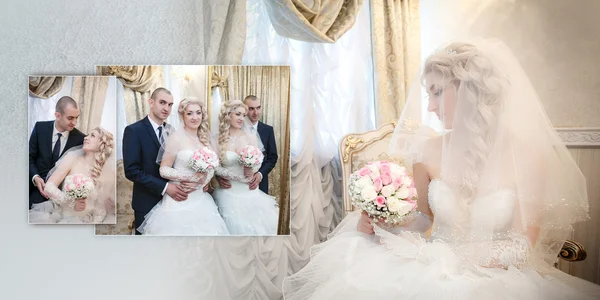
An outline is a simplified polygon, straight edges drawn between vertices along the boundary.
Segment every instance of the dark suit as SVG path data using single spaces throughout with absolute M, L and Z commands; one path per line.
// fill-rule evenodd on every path
M 124 171 L 126 178 L 133 182 L 132 207 L 134 211 L 136 234 L 140 234 L 137 230 L 144 220 L 145 216 L 162 198 L 162 192 L 168 182 L 159 175 L 159 165 L 156 161 L 160 146 L 157 136 L 147 115 L 145 118 L 126 127 L 124 131 L 123 140 L 123 155 Z
M 29 205 L 40 203 L 47 200 L 40 193 L 37 187 L 34 186 L 32 179 L 35 175 L 39 175 L 45 181 L 48 173 L 55 165 L 56 161 L 52 155 L 53 149 L 52 144 L 54 125 L 54 121 L 40 121 L 35 124 L 29 140 L 29 185 L 30 189 L 29 196 Z M 85 137 L 85 135 L 76 128 L 70 131 L 63 151 L 60 154 L 60 156 L 72 147 L 82 145 Z
M 277 162 L 278 158 L 277 150 L 274 131 L 272 126 L 263 123 L 259 121 L 257 126 L 257 130 L 260 136 L 262 142 L 265 148 L 263 152 L 264 156 L 264 159 L 259 171 L 263 176 L 263 178 L 259 185 L 259 189 L 265 193 L 268 193 L 268 176 L 271 171 L 275 166 Z

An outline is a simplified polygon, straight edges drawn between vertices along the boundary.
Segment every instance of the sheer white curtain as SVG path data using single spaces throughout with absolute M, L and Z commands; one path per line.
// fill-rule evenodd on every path
M 42 99 L 28 94 L 28 135 L 30 135 L 33 129 L 36 122 L 43 121 L 55 120 L 55 116 L 54 116 L 56 104 L 61 97 L 71 95 L 72 84 L 73 82 L 73 77 L 66 77 L 62 87 L 58 93 L 51 97 L 47 99 Z
M 372 65 L 369 8 L 366 0 L 353 28 L 335 44 L 316 44 L 296 41 L 278 36 L 271 25 L 262 0 L 247 0 L 247 32 L 243 64 L 266 65 L 291 65 L 291 71 L 291 217 L 291 237 L 210 238 L 182 241 L 184 249 L 181 260 L 186 280 L 186 293 L 200 299 L 281 299 L 281 284 L 284 277 L 297 271 L 307 263 L 311 246 L 324 240 L 329 232 L 339 221 L 341 214 L 341 188 L 338 153 L 338 145 L 343 134 L 374 129 L 373 69 Z
M 28 101 L 29 113 L 28 129 L 29 136 L 36 122 L 43 121 L 55 120 L 55 106 L 59 99 L 64 96 L 70 96 L 72 92 L 73 77 L 70 76 L 65 78 L 64 84 L 59 92 L 53 96 L 47 99 L 43 99 L 28 95 Z M 121 83 L 117 83 L 116 77 L 110 77 L 108 83 L 107 91 L 103 108 L 100 126 L 101 126 L 113 134 L 117 131 L 117 118 L 115 115 L 115 111 L 117 111 L 117 104 L 118 100 L 117 89 L 119 85 L 122 87 Z

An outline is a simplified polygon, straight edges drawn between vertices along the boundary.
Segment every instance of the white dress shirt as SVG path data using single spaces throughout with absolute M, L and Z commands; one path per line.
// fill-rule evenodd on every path
M 70 131 L 64 130 L 66 131 L 60 132 L 59 132 L 54 123 L 53 127 L 52 142 L 52 146 L 51 148 L 53 152 L 55 145 L 58 140 L 58 133 L 61 133 L 60 142 L 61 140 L 59 156 L 61 154 L 62 154 L 65 148 L 68 138 Z
M 154 130 L 154 134 L 155 133 L 158 140 L 160 141 L 159 132 L 158 128 L 161 127 L 162 127 L 162 131 L 164 135 L 164 126 L 162 125 L 160 125 L 155 122 L 148 115 L 148 120 L 149 120 Z M 166 191 L 168 184 L 168 182 L 161 193 L 161 195 L 164 195 Z
M 257 131 L 258 123 L 257 121 L 256 123 L 252 125 L 253 131 L 254 129 L 253 133 L 256 133 L 258 136 L 258 129 Z M 260 180 L 261 182 L 263 178 L 263 174 L 261 172 L 257 172 L 260 176 Z M 257 137 L 260 138 L 260 137 L 261 136 Z

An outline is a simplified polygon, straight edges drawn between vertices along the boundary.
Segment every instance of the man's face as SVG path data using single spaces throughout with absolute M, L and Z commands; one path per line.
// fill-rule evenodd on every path
M 80 113 L 78 108 L 77 108 L 72 105 L 66 105 L 63 113 L 55 112 L 56 122 L 56 126 L 58 130 L 65 131 L 72 131 L 77 124 L 78 118 Z
M 249 99 L 245 101 L 245 103 L 248 107 L 248 113 L 247 115 L 253 124 L 257 122 L 260 119 L 262 110 L 260 100 L 251 100 Z
M 161 91 L 155 95 L 155 99 L 150 99 L 149 101 L 151 114 L 158 119 L 165 121 L 169 117 L 173 104 L 173 96 Z

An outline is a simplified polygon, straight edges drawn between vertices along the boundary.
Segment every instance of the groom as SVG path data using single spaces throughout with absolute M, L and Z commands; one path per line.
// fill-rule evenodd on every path
M 145 118 L 127 126 L 124 131 L 123 138 L 123 164 L 126 178 L 133 182 L 132 207 L 134 211 L 134 223 L 137 235 L 142 234 L 137 230 L 144 220 L 146 215 L 163 197 L 165 193 L 177 201 L 183 201 L 187 199 L 188 194 L 196 189 L 197 185 L 188 182 L 176 183 L 170 183 L 160 176 L 157 160 L 158 152 L 166 137 L 162 134 L 169 126 L 164 122 L 170 115 L 173 104 L 173 97 L 170 91 L 161 87 L 153 91 L 149 100 L 150 112 Z
M 55 108 L 55 121 L 44 121 L 36 122 L 29 140 L 29 207 L 31 208 L 33 204 L 37 204 L 46 201 L 48 197 L 44 190 L 46 182 L 46 177 L 48 173 L 54 166 L 58 159 L 68 150 L 73 147 L 82 145 L 84 140 L 85 136 L 82 132 L 75 128 L 80 114 L 77 103 L 74 99 L 68 96 L 63 96 L 58 101 Z M 85 201 L 77 201 L 74 209 L 80 211 L 85 209 Z
M 253 131 L 258 132 L 265 149 L 263 153 L 264 155 L 264 160 L 258 172 L 254 174 L 254 176 L 250 183 L 250 189 L 254 190 L 258 186 L 261 191 L 268 194 L 268 175 L 276 165 L 278 158 L 277 150 L 274 131 L 272 126 L 266 124 L 259 121 L 262 113 L 262 109 L 260 99 L 253 95 L 249 95 L 244 99 L 244 103 L 248 106 L 248 113 L 247 115 L 251 122 Z

